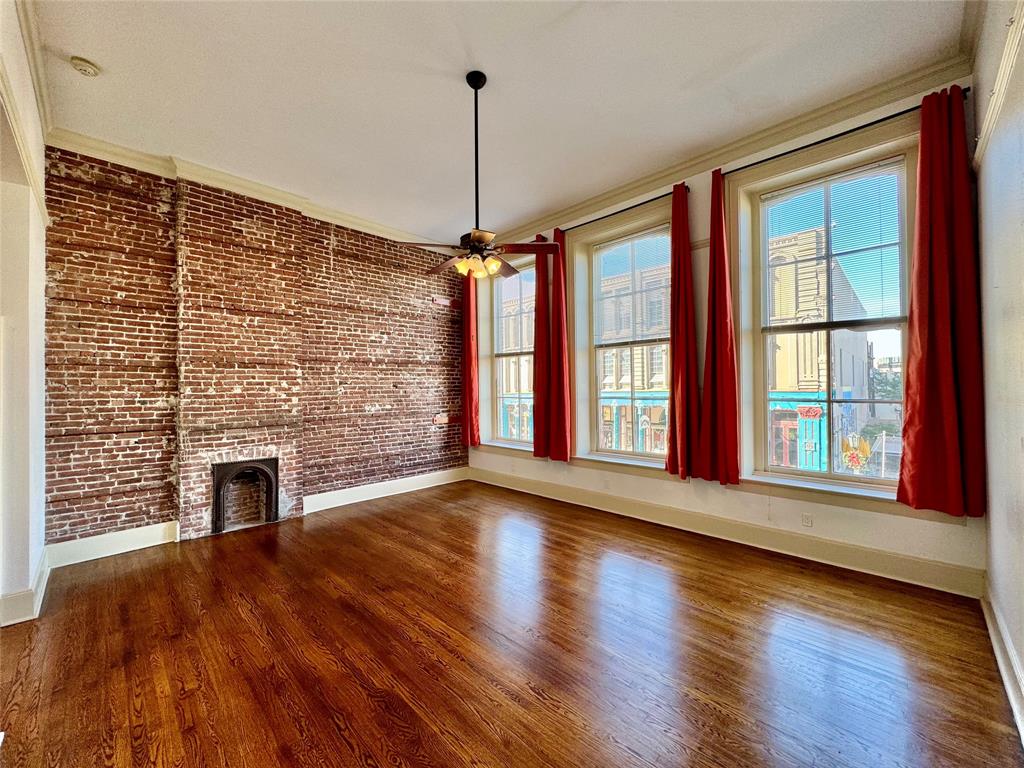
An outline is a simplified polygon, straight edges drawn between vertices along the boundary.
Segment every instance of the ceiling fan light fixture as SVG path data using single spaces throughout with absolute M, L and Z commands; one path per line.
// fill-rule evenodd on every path
M 501 261 L 497 258 L 493 256 L 489 256 L 484 260 L 483 264 L 488 275 L 493 275 L 497 274 L 501 267 Z
M 488 277 L 488 270 L 480 257 L 474 255 L 469 260 L 469 268 L 473 277 L 478 279 Z
M 455 264 L 455 268 L 459 275 L 464 276 L 468 275 L 470 270 L 470 259 L 462 259 Z

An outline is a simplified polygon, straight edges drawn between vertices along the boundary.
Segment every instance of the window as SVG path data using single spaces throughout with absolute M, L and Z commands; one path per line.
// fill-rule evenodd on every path
M 900 158 L 760 196 L 760 293 L 766 427 L 763 451 L 767 471 L 875 482 L 896 481 L 899 471 L 903 406 L 903 354 L 906 319 L 905 158 Z
M 593 347 L 596 419 L 593 442 L 598 452 L 655 457 L 667 453 L 668 366 L 670 243 L 668 227 L 661 227 L 628 238 L 597 245 L 592 250 L 593 300 Z
M 513 277 L 496 279 L 494 283 L 495 313 L 494 371 L 496 375 L 495 420 L 495 434 L 500 440 L 529 443 L 533 441 L 533 372 L 534 316 L 536 289 L 536 275 L 534 267 L 520 267 L 520 273 Z

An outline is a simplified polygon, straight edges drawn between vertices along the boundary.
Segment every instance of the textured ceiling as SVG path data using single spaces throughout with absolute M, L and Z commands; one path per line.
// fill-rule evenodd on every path
M 315 202 L 419 235 L 446 241 L 472 224 L 472 95 L 463 78 L 467 70 L 480 67 L 490 79 L 481 96 L 482 226 L 500 231 L 904 73 L 955 54 L 963 15 L 963 2 L 809 2 L 576 3 L 374 3 L 38 2 L 37 7 L 54 125 L 145 152 L 175 156 L 302 195 Z M 97 79 L 83 78 L 65 62 L 70 54 L 91 58 L 104 69 Z

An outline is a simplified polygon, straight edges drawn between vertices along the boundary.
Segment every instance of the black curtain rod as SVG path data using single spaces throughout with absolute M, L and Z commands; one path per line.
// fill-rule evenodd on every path
M 920 104 L 892 114 L 829 136 L 799 147 L 794 148 L 760 160 L 752 162 L 740 167 L 724 172 L 723 177 L 732 174 L 817 146 L 905 115 L 921 110 Z M 968 87 L 962 90 L 965 97 L 972 90 Z
M 732 174 L 828 142 L 919 110 L 922 108 L 918 105 L 823 138 L 819 140 L 777 154 L 761 160 L 755 161 L 740 167 L 724 172 L 723 177 Z M 672 191 L 651 198 L 619 210 L 595 218 L 567 228 L 563 231 L 568 232 L 625 212 L 672 195 Z M 965 97 L 970 92 L 971 88 L 967 87 L 962 90 Z

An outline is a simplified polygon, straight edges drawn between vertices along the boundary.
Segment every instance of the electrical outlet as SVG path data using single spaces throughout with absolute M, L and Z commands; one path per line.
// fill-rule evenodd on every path
M 813 526 L 813 515 L 810 513 L 803 513 L 801 519 L 802 525 L 809 528 Z

